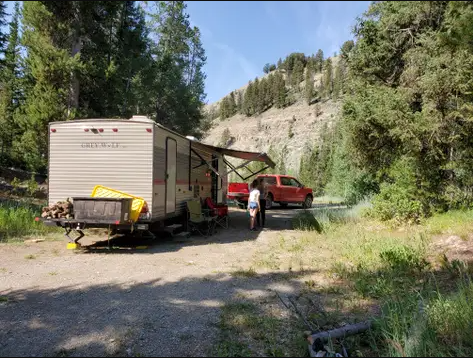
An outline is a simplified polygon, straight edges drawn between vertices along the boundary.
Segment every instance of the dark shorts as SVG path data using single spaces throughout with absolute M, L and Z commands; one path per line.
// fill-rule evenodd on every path
M 249 204 L 249 208 L 251 209 L 255 209 L 258 208 L 258 204 L 255 202 L 250 202 Z

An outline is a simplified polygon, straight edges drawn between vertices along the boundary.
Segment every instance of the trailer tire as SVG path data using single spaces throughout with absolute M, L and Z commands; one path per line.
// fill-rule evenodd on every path
M 272 208 L 273 204 L 273 197 L 271 193 L 269 193 L 266 199 L 266 210 L 268 210 Z

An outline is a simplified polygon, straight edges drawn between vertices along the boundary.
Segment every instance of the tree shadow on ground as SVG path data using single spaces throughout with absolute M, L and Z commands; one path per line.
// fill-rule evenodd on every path
M 235 296 L 256 294 L 252 300 L 256 302 L 275 295 L 271 291 L 275 282 L 284 281 L 285 293 L 295 293 L 301 288 L 297 277 L 308 272 L 264 274 L 249 278 L 218 274 L 202 277 L 187 277 L 175 282 L 166 282 L 163 276 L 150 281 L 138 283 L 112 283 L 93 285 L 60 286 L 53 289 L 31 288 L 1 292 L 4 302 L 0 304 L 0 356 L 92 356 L 115 355 L 168 356 L 204 356 L 210 354 L 217 339 L 221 308 L 224 303 Z

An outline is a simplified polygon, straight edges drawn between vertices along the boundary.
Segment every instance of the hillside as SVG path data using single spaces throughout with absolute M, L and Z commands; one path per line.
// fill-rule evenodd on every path
M 283 108 L 272 107 L 260 114 L 249 116 L 239 113 L 222 120 L 220 116 L 212 120 L 211 129 L 207 132 L 202 141 L 207 144 L 225 146 L 233 149 L 269 152 L 271 147 L 276 154 L 276 158 L 271 158 L 276 161 L 285 147 L 285 166 L 288 172 L 295 174 L 299 172 L 300 159 L 303 154 L 308 154 L 315 144 L 319 142 L 321 134 L 332 127 L 337 119 L 341 105 L 340 101 L 327 98 L 316 97 L 309 106 L 304 97 L 305 80 L 299 84 L 299 89 L 288 88 L 288 93 L 292 96 L 294 103 Z M 205 109 L 207 113 L 217 113 L 223 99 L 216 102 L 207 105 Z M 323 73 L 318 73 L 312 76 L 315 91 L 319 92 L 320 84 L 323 79 Z M 288 83 L 288 75 L 286 71 L 277 69 L 274 73 L 282 73 L 284 80 Z M 234 93 L 245 92 L 248 84 L 234 91 Z M 338 58 L 336 57 L 331 59 L 334 67 L 338 64 Z M 270 74 L 265 74 L 260 80 L 267 78 Z M 308 70 L 304 69 L 304 76 Z

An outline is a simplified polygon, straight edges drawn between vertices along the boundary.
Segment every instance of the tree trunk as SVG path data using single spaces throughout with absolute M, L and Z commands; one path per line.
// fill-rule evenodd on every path
M 80 85 L 79 80 L 77 76 L 77 73 L 73 70 L 71 74 L 70 96 L 69 101 L 69 115 L 72 109 L 77 110 L 79 107 L 79 99 Z M 72 57 L 81 52 L 82 44 L 82 39 L 76 31 L 76 35 L 73 41 L 71 53 Z

